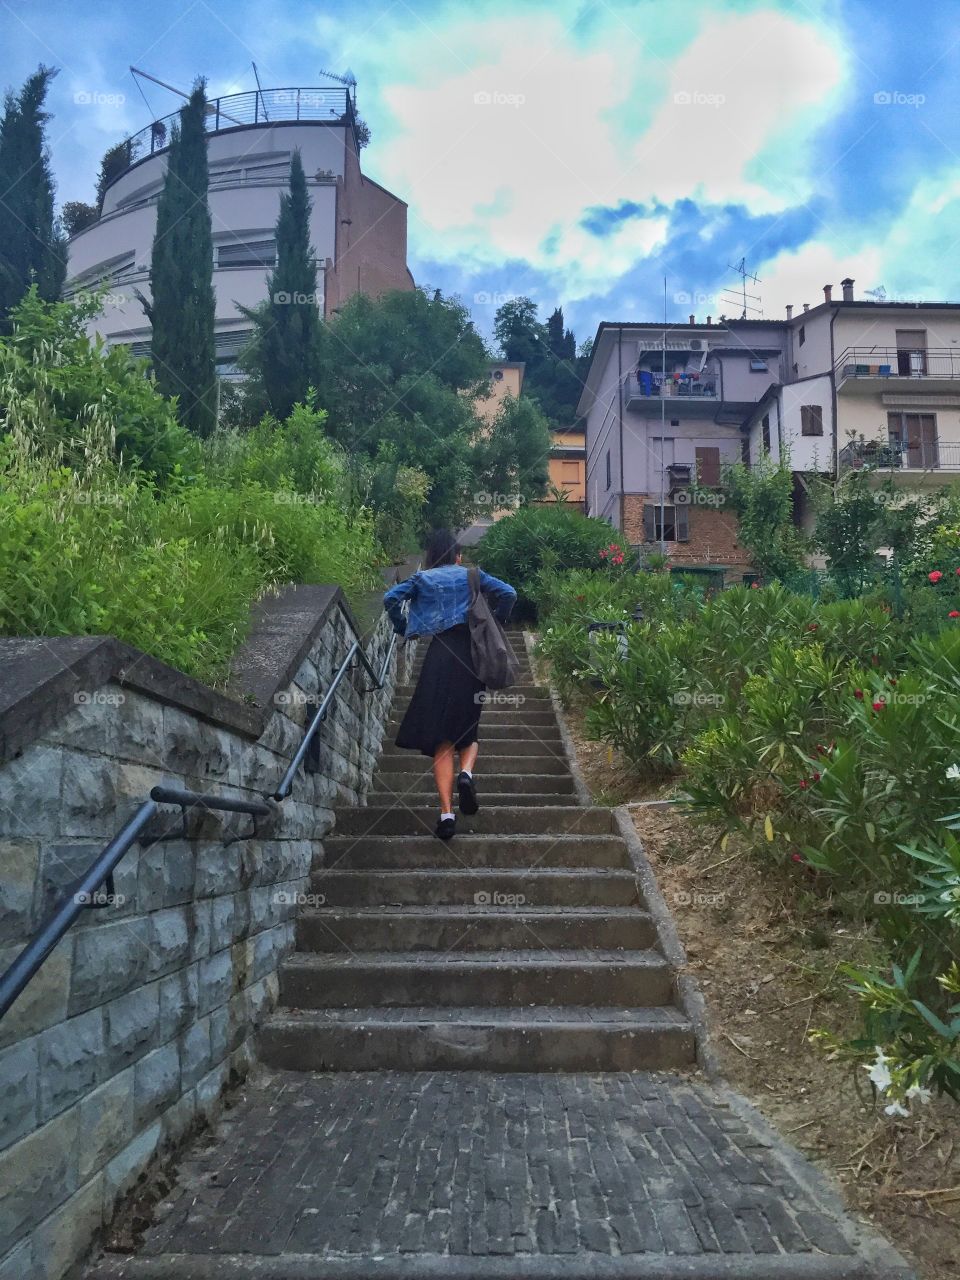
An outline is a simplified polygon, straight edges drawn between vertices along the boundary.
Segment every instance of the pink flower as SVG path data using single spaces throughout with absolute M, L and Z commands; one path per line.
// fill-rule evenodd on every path
M 948 618 L 956 618 L 960 617 L 960 611 L 953 610 L 948 613 Z
M 886 705 L 885 700 L 879 699 L 872 703 L 872 707 L 875 712 L 879 712 L 885 709 Z
M 799 784 L 800 790 L 806 790 L 808 787 L 808 780 L 804 778 L 800 780 Z
M 928 574 L 928 578 L 930 582 L 935 584 L 943 577 L 943 573 L 937 569 Z

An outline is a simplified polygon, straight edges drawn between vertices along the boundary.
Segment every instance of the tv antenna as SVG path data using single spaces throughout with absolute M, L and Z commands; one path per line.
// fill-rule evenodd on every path
M 748 319 L 751 312 L 756 316 L 762 316 L 761 296 L 748 293 L 747 286 L 748 280 L 753 286 L 761 283 L 760 278 L 747 269 L 744 256 L 736 266 L 729 264 L 729 269 L 736 273 L 740 278 L 740 284 L 731 288 L 730 292 L 740 296 L 722 296 L 720 301 L 732 306 L 741 306 L 740 320 Z
M 341 74 L 320 68 L 320 74 L 334 80 L 344 86 L 348 90 L 348 95 L 352 92 L 354 107 L 356 104 L 356 92 L 357 82 L 355 77 L 348 67 L 346 74 Z
M 884 302 L 887 296 L 885 288 L 882 284 L 875 288 L 865 291 L 866 295 L 871 297 L 878 302 Z

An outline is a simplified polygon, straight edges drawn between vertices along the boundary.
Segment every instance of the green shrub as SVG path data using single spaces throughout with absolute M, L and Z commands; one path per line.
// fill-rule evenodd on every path
M 485 534 L 477 548 L 477 561 L 488 572 L 510 583 L 518 592 L 517 616 L 531 616 L 534 611 L 534 593 L 538 574 L 544 569 L 557 570 L 592 569 L 601 565 L 600 552 L 617 539 L 607 522 L 585 516 L 563 504 L 523 507 L 518 512 L 495 522 Z

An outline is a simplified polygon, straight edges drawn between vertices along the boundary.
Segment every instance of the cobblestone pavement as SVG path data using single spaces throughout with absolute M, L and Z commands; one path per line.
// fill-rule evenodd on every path
M 178 1171 L 178 1186 L 160 1206 L 137 1258 L 108 1260 L 90 1272 L 95 1277 L 190 1276 L 571 1276 L 905 1277 L 911 1274 L 886 1245 L 845 1216 L 810 1168 L 751 1112 L 722 1092 L 683 1076 L 640 1073 L 581 1075 L 446 1073 L 299 1074 L 278 1071 L 251 1081 L 214 1132 L 188 1152 Z

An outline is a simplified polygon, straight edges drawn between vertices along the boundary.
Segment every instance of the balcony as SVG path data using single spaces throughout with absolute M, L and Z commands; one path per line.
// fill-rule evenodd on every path
M 248 91 L 212 99 L 207 106 L 207 132 L 218 133 L 239 128 L 291 122 L 354 123 L 353 99 L 346 87 L 327 87 L 315 88 L 293 87 L 288 88 Z M 129 147 L 126 164 L 110 175 L 112 183 L 132 166 L 168 148 L 173 127 L 179 124 L 180 115 L 178 111 L 153 122 L 128 139 Z
M 842 352 L 835 365 L 838 390 L 862 394 L 875 394 L 881 390 L 914 391 L 921 389 L 926 393 L 957 392 L 960 388 L 960 348 L 931 348 L 916 350 L 892 347 L 849 347 Z
M 872 469 L 887 475 L 907 477 L 922 472 L 944 473 L 942 479 L 944 483 L 951 481 L 960 470 L 960 442 L 930 441 L 907 442 L 899 440 L 866 440 L 860 439 L 849 443 L 839 451 L 838 459 L 840 468 L 849 470 Z
M 719 386 L 715 376 L 703 374 L 686 374 L 676 378 L 671 374 L 650 373 L 644 372 L 628 374 L 624 384 L 625 405 L 628 410 L 649 414 L 653 412 L 660 413 L 661 400 L 684 401 L 684 413 L 699 408 L 711 414 L 715 413 L 719 399 Z

